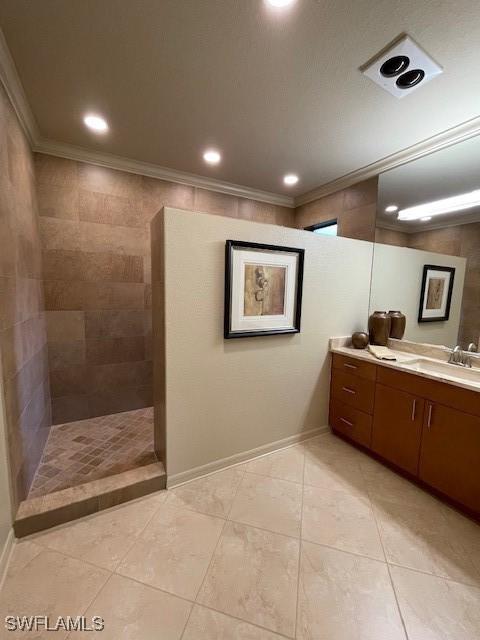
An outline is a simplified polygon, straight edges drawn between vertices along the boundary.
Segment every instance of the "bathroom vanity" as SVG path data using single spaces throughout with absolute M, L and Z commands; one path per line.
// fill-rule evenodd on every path
M 480 521 L 480 369 L 461 369 L 444 362 L 412 354 L 399 353 L 395 362 L 379 361 L 366 351 L 359 351 L 346 347 L 331 347 L 332 363 L 330 409 L 330 426 L 335 433 L 360 446 L 405 475 L 448 500 Z

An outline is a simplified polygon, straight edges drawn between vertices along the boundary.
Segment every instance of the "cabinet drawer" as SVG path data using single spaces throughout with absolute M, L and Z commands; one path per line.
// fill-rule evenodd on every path
M 333 354 L 332 364 L 333 368 L 365 379 L 372 380 L 376 380 L 376 372 L 377 368 L 375 364 L 357 359 L 337 354 Z
M 332 397 L 346 404 L 351 407 L 369 414 L 373 413 L 375 390 L 375 382 L 371 380 L 367 380 L 333 368 L 332 373 L 332 384 L 331 389 L 332 393 Z
M 334 431 L 338 432 L 348 437 L 366 447 L 370 447 L 372 428 L 372 416 L 357 410 L 333 398 L 330 405 L 330 425 Z

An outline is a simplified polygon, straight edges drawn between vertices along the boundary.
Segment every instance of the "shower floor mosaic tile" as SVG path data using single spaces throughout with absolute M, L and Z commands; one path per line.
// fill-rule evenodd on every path
M 153 448 L 153 407 L 52 426 L 45 449 L 30 490 L 29 499 L 126 471 L 141 466 L 150 464 L 156 460 Z

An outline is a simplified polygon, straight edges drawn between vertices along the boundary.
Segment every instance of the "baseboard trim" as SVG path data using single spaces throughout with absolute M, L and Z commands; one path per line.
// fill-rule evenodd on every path
M 305 440 L 315 437 L 330 430 L 327 425 L 317 428 L 302 432 L 298 434 L 257 447 L 250 450 L 217 460 L 211 462 L 167 477 L 167 488 L 172 488 L 215 472 L 221 470 L 238 465 L 267 454 L 287 448 Z
M 14 546 L 16 540 L 14 534 L 13 528 L 11 528 L 9 532 L 6 540 L 0 555 L 0 590 L 2 589 L 6 576 L 10 559 Z

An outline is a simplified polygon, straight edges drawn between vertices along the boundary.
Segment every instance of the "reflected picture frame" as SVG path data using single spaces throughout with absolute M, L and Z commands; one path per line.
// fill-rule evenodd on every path
M 423 270 L 418 319 L 418 323 L 437 322 L 449 321 L 455 274 L 455 268 L 446 266 L 434 265 L 426 264 Z
M 224 316 L 224 338 L 229 339 L 300 333 L 304 264 L 304 249 L 232 240 L 227 240 L 225 247 L 225 293 Z

